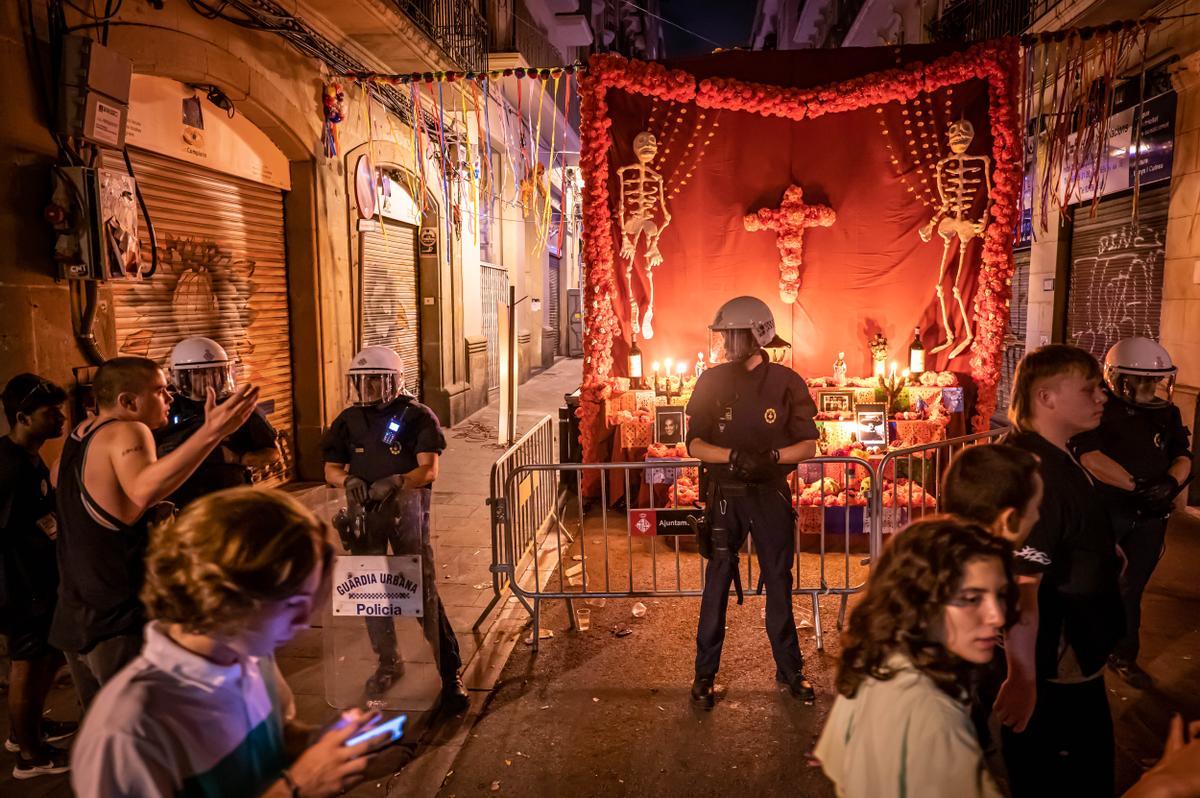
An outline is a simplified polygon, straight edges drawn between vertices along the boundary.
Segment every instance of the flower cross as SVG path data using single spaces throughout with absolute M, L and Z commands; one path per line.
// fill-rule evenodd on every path
M 802 187 L 793 185 L 786 189 L 780 206 L 776 209 L 764 208 L 743 218 L 746 231 L 774 230 L 777 234 L 777 245 L 781 256 L 780 265 L 781 278 L 779 284 L 780 296 L 784 303 L 790 304 L 796 301 L 800 284 L 800 269 L 802 262 L 804 229 L 812 227 L 830 227 L 836 220 L 836 213 L 828 206 L 804 203 Z

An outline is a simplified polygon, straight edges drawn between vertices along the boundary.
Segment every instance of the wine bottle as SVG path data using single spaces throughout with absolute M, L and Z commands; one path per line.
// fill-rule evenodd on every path
M 637 389 L 641 389 L 643 378 L 643 374 L 642 355 L 637 343 L 637 336 L 635 332 L 632 336 L 631 347 L 628 354 L 628 374 L 632 388 Z
M 911 344 L 909 352 L 910 358 L 909 370 L 914 378 L 918 376 L 925 371 L 925 351 L 921 340 L 920 330 L 919 326 L 914 328 L 914 338 Z

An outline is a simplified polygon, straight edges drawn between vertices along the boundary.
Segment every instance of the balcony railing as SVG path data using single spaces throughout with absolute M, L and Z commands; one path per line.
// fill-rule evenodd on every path
M 442 49 L 458 68 L 465 71 L 487 69 L 488 25 L 478 6 L 478 0 L 393 0 L 398 8 Z
M 564 62 L 565 54 L 560 53 L 542 31 L 528 10 L 524 2 L 517 0 L 509 6 L 511 10 L 505 18 L 492 17 L 494 23 L 490 31 L 490 51 L 494 53 L 519 53 L 529 66 L 539 68 L 558 66 Z M 502 4 L 497 4 L 493 8 L 492 14 L 500 13 Z
M 831 4 L 831 22 L 823 46 L 827 48 L 840 47 L 845 38 L 865 3 L 865 0 L 834 0 Z
M 1019 35 L 1027 30 L 1035 17 L 1057 4 L 1057 0 L 958 0 L 946 8 L 939 18 L 929 24 L 930 38 L 934 41 L 977 41 L 1012 35 Z

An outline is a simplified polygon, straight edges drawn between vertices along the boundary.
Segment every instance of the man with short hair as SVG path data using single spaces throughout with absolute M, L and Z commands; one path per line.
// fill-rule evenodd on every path
M 61 527 L 58 551 L 60 578 L 59 600 L 51 630 L 51 643 L 66 652 L 78 692 L 85 709 L 99 688 L 140 652 L 145 618 L 138 596 L 144 577 L 144 558 L 152 509 L 179 487 L 218 444 L 241 425 L 254 409 L 259 389 L 245 384 L 218 406 L 213 391 L 208 392 L 203 426 L 169 455 L 157 459 L 152 430 L 166 424 L 171 399 L 164 374 L 154 361 L 139 357 L 120 357 L 108 361 L 97 370 L 92 387 L 99 414 L 77 426 L 68 439 L 59 462 L 58 509 Z
M 7 700 L 11 731 L 4 747 L 19 754 L 12 775 L 20 780 L 67 771 L 67 753 L 47 743 L 69 737 L 78 726 L 72 724 L 42 718 L 45 701 L 63 657 L 47 642 L 55 605 L 58 581 L 55 547 L 57 528 L 49 470 L 39 452 L 46 441 L 63 436 L 65 417 L 60 407 L 67 397 L 62 388 L 34 374 L 24 373 L 13 377 L 4 388 L 2 399 L 10 431 L 0 441 L 0 624 L 7 639 L 12 668 Z
M 1013 795 L 1065 794 L 1107 796 L 1113 793 L 1115 751 L 1112 722 L 1102 670 L 1125 625 L 1118 585 L 1120 566 L 1113 529 L 1087 473 L 1067 449 L 1070 438 L 1099 426 L 1106 401 L 1099 364 L 1087 351 L 1067 345 L 1048 345 L 1023 357 L 1015 378 L 1010 416 L 1015 429 L 1005 442 L 1038 455 L 1044 491 L 1039 520 L 1014 558 L 1020 593 L 1020 620 L 1006 635 L 1008 674 L 995 703 L 996 716 L 1004 725 L 1003 751 Z

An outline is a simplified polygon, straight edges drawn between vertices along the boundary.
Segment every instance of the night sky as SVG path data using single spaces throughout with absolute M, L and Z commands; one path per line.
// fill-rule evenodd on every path
M 725 47 L 748 46 L 756 4 L 751 0 L 660 0 L 660 13 L 662 17 L 691 30 Z M 671 25 L 663 23 L 666 57 L 673 58 L 706 54 L 714 50 L 714 45 Z

